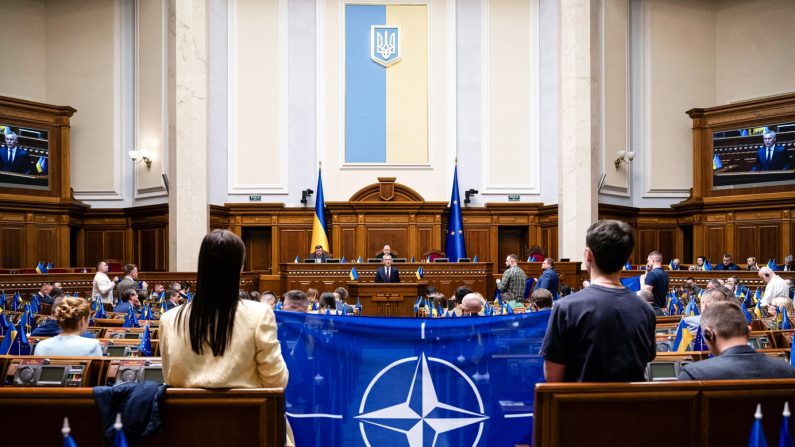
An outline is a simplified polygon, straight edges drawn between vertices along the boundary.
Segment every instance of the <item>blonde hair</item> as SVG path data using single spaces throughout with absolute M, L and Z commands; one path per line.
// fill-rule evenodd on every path
M 787 297 L 776 297 L 771 300 L 771 304 L 777 308 L 782 308 L 786 312 L 788 317 L 791 321 L 795 321 L 795 306 L 793 306 L 793 300 Z
M 63 330 L 73 331 L 78 329 L 81 321 L 89 316 L 90 310 L 90 306 L 87 300 L 80 298 L 67 297 L 62 300 L 60 304 L 56 308 L 54 314 L 58 324 Z

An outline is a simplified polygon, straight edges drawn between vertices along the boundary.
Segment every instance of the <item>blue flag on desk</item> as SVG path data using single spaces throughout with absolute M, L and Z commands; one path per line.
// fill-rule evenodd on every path
M 640 281 L 641 275 L 632 277 L 625 278 L 621 278 L 620 281 L 623 286 L 633 291 L 634 292 L 638 292 L 641 288 L 641 283 Z
M 534 385 L 543 379 L 543 359 L 538 354 L 550 315 L 543 313 L 516 314 L 492 318 L 449 318 L 429 319 L 365 317 L 344 319 L 321 315 L 276 311 L 279 338 L 290 375 L 285 394 L 286 414 L 295 437 L 295 445 L 351 446 L 420 445 L 453 446 L 530 444 L 532 435 Z
M 445 250 L 447 258 L 452 262 L 457 262 L 459 258 L 466 258 L 466 252 L 463 229 L 463 223 L 461 211 L 460 198 L 457 176 L 457 165 L 454 171 L 454 175 L 452 191 L 450 202 L 450 209 L 446 237 Z

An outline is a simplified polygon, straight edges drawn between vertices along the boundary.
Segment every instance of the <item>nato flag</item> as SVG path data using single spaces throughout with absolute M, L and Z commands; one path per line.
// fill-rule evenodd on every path
M 460 258 L 467 258 L 466 253 L 463 230 L 463 224 L 461 212 L 460 197 L 457 176 L 457 165 L 454 171 L 452 193 L 450 203 L 450 209 L 446 239 L 445 249 L 446 255 L 452 262 L 456 262 Z

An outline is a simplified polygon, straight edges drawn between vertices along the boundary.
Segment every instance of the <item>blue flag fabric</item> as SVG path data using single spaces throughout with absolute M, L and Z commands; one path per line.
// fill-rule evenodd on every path
M 767 265 L 771 270 L 776 271 L 778 270 L 778 266 L 776 260 L 774 259 L 770 259 L 772 260 L 769 260 Z
M 13 341 L 8 352 L 9 355 L 31 355 L 32 349 L 29 343 L 27 336 L 26 329 L 22 322 L 18 325 L 16 336 Z
M 641 289 L 641 285 L 640 280 L 641 276 L 634 276 L 636 277 L 624 278 L 620 279 L 621 284 L 625 287 L 635 292 L 637 292 Z
M 749 439 L 748 447 L 768 447 L 767 441 L 761 421 L 762 417 L 761 409 L 761 405 L 757 405 L 757 410 L 755 416 L 755 420 Z
M 779 436 L 779 447 L 795 447 L 795 442 L 792 437 L 789 430 L 789 419 L 791 415 L 790 412 L 788 402 L 785 402 L 785 406 L 784 406 L 782 423 Z
M 518 314 L 494 318 L 407 319 L 366 317 L 342 319 L 320 315 L 276 311 L 279 339 L 291 376 L 285 393 L 286 411 L 297 445 L 349 446 L 382 445 L 478 445 L 510 445 L 531 443 L 534 384 L 543 379 L 543 360 L 538 354 L 549 317 L 547 313 Z
M 147 324 L 142 338 L 139 345 L 139 350 L 142 356 L 147 357 L 152 356 L 151 337 L 150 331 L 149 324 Z
M 448 259 L 452 262 L 457 262 L 459 258 L 466 258 L 466 252 L 463 228 L 463 224 L 457 175 L 457 165 L 454 171 L 454 175 L 452 191 L 450 202 L 450 210 L 446 235 L 445 252 Z
M 18 291 L 14 295 L 11 305 L 11 309 L 14 311 L 18 311 L 19 307 L 21 303 L 21 297 Z

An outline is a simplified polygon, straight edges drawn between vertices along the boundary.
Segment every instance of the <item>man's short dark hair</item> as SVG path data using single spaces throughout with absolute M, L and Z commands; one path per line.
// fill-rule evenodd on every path
M 120 298 L 122 302 L 128 302 L 131 298 L 133 295 L 137 295 L 137 291 L 133 288 L 130 288 L 123 291 Z
M 648 258 L 650 258 L 655 262 L 662 262 L 663 258 L 661 252 L 655 250 L 649 253 Z
M 306 309 L 308 305 L 306 294 L 300 290 L 290 290 L 283 295 L 283 306 L 288 307 L 286 308 Z
M 546 258 L 543 260 L 551 266 L 549 267 L 554 267 L 555 262 L 553 258 Z
M 335 308 L 335 303 L 334 294 L 330 292 L 323 292 L 320 297 L 320 301 L 321 305 L 332 308 Z
M 240 290 L 239 293 L 238 298 L 241 300 L 251 300 L 251 296 L 248 292 L 244 290 Z M 170 289 L 168 293 L 169 296 L 173 296 L 172 291 L 178 293 L 175 289 Z
M 50 291 L 49 296 L 54 299 L 64 294 L 63 290 L 60 288 L 54 288 Z
M 551 292 L 546 289 L 540 288 L 533 292 L 530 298 L 531 302 L 535 304 L 538 309 L 550 308 L 552 307 L 553 297 Z
M 137 268 L 135 264 L 128 264 L 124 266 L 123 271 L 125 276 L 128 276 Z
M 317 245 L 313 248 L 316 250 L 317 249 L 323 249 L 323 246 L 321 245 Z
M 518 257 L 516 254 L 510 254 L 506 257 L 510 258 L 515 261 L 518 261 L 519 258 Z
M 602 273 L 610 274 L 619 271 L 625 264 L 631 255 L 635 242 L 633 230 L 627 223 L 615 220 L 601 220 L 591 225 L 587 231 L 586 236 L 586 246 L 593 252 L 594 260 L 596 265 Z
M 731 301 L 734 297 L 734 293 L 726 287 L 722 286 L 718 286 L 705 290 L 703 295 L 700 297 L 702 303 L 707 303 L 711 306 L 713 303 Z
M 748 323 L 739 306 L 733 302 L 728 301 L 712 303 L 704 312 L 701 316 L 700 323 L 702 328 L 709 328 L 716 332 L 716 334 L 722 338 L 729 338 L 741 336 L 748 337 L 749 333 Z
M 463 297 L 470 293 L 472 293 L 472 291 L 469 287 L 465 286 L 460 286 L 456 289 L 455 294 L 455 301 L 458 305 L 462 305 Z
M 723 285 L 719 279 L 710 279 L 707 284 L 707 287 L 711 289 L 711 288 L 715 288 L 722 287 Z M 712 287 L 709 286 L 711 285 Z
M 338 294 L 339 294 L 340 298 L 341 301 L 345 302 L 349 295 L 348 290 L 342 287 L 337 287 L 334 292 Z

